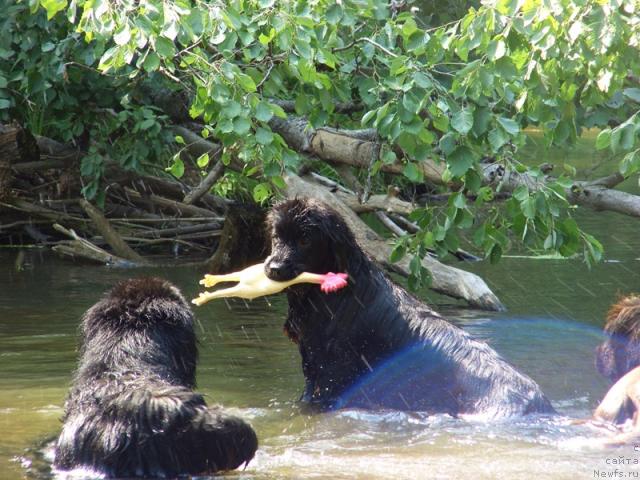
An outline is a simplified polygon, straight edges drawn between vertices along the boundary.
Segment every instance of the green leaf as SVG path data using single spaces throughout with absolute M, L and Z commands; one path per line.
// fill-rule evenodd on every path
M 147 55 L 144 61 L 143 66 L 144 70 L 148 72 L 152 72 L 158 69 L 160 65 L 160 60 L 158 56 L 155 52 L 150 51 Z
M 253 190 L 253 199 L 258 203 L 262 203 L 269 199 L 272 193 L 270 183 L 263 182 L 255 186 Z
M 506 52 L 506 43 L 501 39 L 499 40 L 495 40 L 490 43 L 487 50 L 487 55 L 490 61 L 495 61 L 505 56 Z
M 343 9 L 341 5 L 336 3 L 327 9 L 325 14 L 325 18 L 329 24 L 335 25 L 339 22 L 343 15 Z
M 503 251 L 502 247 L 497 243 L 495 243 L 492 247 L 489 254 L 490 264 L 494 264 L 498 263 L 502 255 Z
M 11 103 L 9 100 L 5 99 L 0 99 L 0 110 L 7 109 L 8 109 L 11 107 Z
M 268 103 L 264 101 L 260 101 L 256 107 L 255 116 L 256 119 L 263 122 L 268 122 L 273 116 L 272 108 Z
M 424 32 L 415 32 L 411 34 L 406 45 L 407 50 L 411 52 L 418 53 L 414 51 L 421 47 L 425 45 L 427 41 L 427 38 Z
M 403 175 L 410 180 L 415 183 L 421 183 L 424 181 L 423 172 L 417 165 L 417 164 L 413 162 L 408 162 L 405 166 L 403 170 Z
M 120 46 L 127 44 L 131 38 L 131 32 L 129 28 L 128 24 L 126 24 L 116 32 L 113 37 L 115 43 Z
M 517 135 L 520 131 L 520 127 L 518 123 L 511 119 L 503 117 L 498 117 L 498 122 L 509 134 L 513 135 Z
M 171 173 L 174 177 L 179 178 L 181 178 L 184 174 L 185 169 L 183 161 L 182 161 L 178 155 L 177 155 L 175 156 L 174 156 L 172 165 L 168 168 L 167 167 L 167 171 Z
M 623 90 L 623 95 L 637 103 L 640 103 L 640 89 L 638 88 L 627 88 Z
M 241 136 L 247 134 L 251 127 L 251 123 L 247 118 L 243 117 L 236 117 L 233 121 L 233 130 L 236 134 Z
M 451 120 L 451 125 L 455 130 L 464 135 L 468 133 L 471 129 L 473 125 L 473 112 L 469 109 L 464 109 L 459 111 L 454 114 Z
M 309 60 L 313 60 L 313 51 L 310 46 L 308 41 L 305 41 L 301 39 L 296 39 L 293 43 L 296 49 L 302 58 Z
M 155 118 L 147 118 L 138 124 L 138 128 L 141 130 L 147 130 L 153 126 L 156 122 Z
M 413 77 L 414 82 L 419 86 L 423 88 L 428 89 L 432 87 L 433 83 L 431 79 L 425 73 L 421 72 L 416 72 Z
M 606 148 L 610 145 L 611 141 L 611 131 L 610 129 L 606 129 L 601 131 L 598 135 L 596 139 L 595 146 L 596 144 L 596 149 L 601 150 Z
M 67 0 L 41 0 L 40 3 L 45 9 L 47 12 L 47 19 L 50 20 L 59 12 L 65 9 L 67 5 Z
M 156 38 L 155 45 L 156 51 L 160 57 L 167 59 L 173 59 L 176 52 L 174 43 L 170 40 L 164 37 L 160 36 Z
M 256 133 L 255 137 L 257 142 L 263 145 L 267 145 L 272 143 L 274 138 L 273 134 L 270 130 L 260 127 L 256 128 Z
M 529 191 L 527 186 L 525 185 L 520 185 L 515 189 L 513 193 L 513 197 L 517 200 L 521 202 L 528 198 L 529 196 Z
M 627 177 L 639 171 L 640 171 L 640 151 L 636 149 L 635 151 L 628 153 L 623 159 L 620 165 L 620 173 L 626 177 Z
M 439 143 L 439 147 L 445 155 L 445 156 L 451 154 L 457 146 L 457 135 L 453 132 L 449 132 L 441 137 Z
M 534 198 L 528 196 L 520 203 L 522 211 L 526 218 L 530 219 L 534 219 L 536 215 L 536 203 Z
M 287 115 L 283 108 L 278 105 L 274 104 L 269 104 L 269 106 L 274 115 L 279 118 L 283 118 L 283 119 L 287 118 Z
M 210 160 L 209 155 L 208 153 L 203 153 L 205 154 L 200 155 L 197 160 L 197 164 L 200 168 L 204 168 L 208 165 Z
M 383 154 L 381 159 L 384 164 L 393 164 L 396 162 L 397 158 L 395 153 L 391 150 L 388 150 Z
M 361 125 L 366 127 L 376 115 L 377 114 L 377 110 L 376 109 L 368 111 L 362 118 L 361 121 Z
M 395 263 L 399 261 L 405 256 L 406 252 L 406 247 L 403 243 L 399 243 L 394 246 L 394 247 L 391 252 L 390 257 L 390 262 Z
M 185 145 L 185 142 L 183 137 L 179 135 L 178 135 L 174 137 L 174 139 L 176 143 L 181 145 Z
M 627 123 L 623 126 L 617 127 L 621 130 L 620 145 L 621 150 L 630 150 L 633 146 L 635 142 L 636 132 L 635 134 L 636 128 L 632 123 Z
M 473 165 L 475 156 L 469 148 L 465 146 L 458 146 L 447 158 L 448 168 L 454 177 L 462 177 Z
M 230 100 L 229 102 L 225 104 L 220 113 L 225 117 L 230 118 L 234 118 L 241 114 L 242 109 L 240 104 L 234 100 Z
M 250 76 L 243 73 L 238 73 L 236 76 L 237 80 L 240 85 L 246 92 L 251 93 L 255 92 L 257 89 L 256 85 L 254 81 Z

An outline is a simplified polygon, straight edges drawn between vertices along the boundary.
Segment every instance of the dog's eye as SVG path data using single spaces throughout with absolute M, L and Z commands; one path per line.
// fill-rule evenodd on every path
M 307 236 L 301 236 L 298 240 L 298 246 L 304 248 L 309 246 L 311 242 Z

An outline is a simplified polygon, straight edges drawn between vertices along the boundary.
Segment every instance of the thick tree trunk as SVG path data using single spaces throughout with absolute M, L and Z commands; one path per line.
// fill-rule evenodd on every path
M 38 158 L 38 149 L 34 139 L 27 131 L 16 125 L 4 125 L 0 124 L 0 200 L 7 199 L 10 193 L 10 185 L 13 177 L 11 169 L 20 162 L 27 162 Z
M 9 197 L 11 178 L 11 165 L 18 157 L 17 143 L 15 139 L 15 129 L 6 129 L 0 125 L 0 200 L 3 200 Z
M 206 262 L 208 273 L 222 274 L 240 270 L 246 267 L 264 260 L 270 249 L 266 233 L 265 224 L 266 212 L 258 207 L 246 204 L 234 204 L 228 208 L 219 244 L 214 255 Z
M 302 178 L 290 173 L 286 178 L 288 197 L 306 197 L 315 198 L 329 204 L 341 214 L 355 235 L 358 242 L 365 251 L 378 263 L 388 270 L 405 276 L 409 276 L 409 259 L 406 258 L 395 264 L 390 262 L 389 258 L 391 249 L 388 243 L 363 222 L 353 210 L 327 189 L 308 178 Z M 500 301 L 481 278 L 474 274 L 441 263 L 435 259 L 427 256 L 423 261 L 423 265 L 431 272 L 432 278 L 431 288 L 435 291 L 452 297 L 466 300 L 471 306 L 486 310 L 500 311 L 505 309 Z
M 376 130 L 347 130 L 328 128 L 313 129 L 304 118 L 290 116 L 286 120 L 274 117 L 269 123 L 272 130 L 280 134 L 291 148 L 299 152 L 317 156 L 317 157 L 330 163 L 351 165 L 359 168 L 368 169 L 379 159 L 380 145 L 376 140 Z M 431 160 L 425 160 L 419 164 L 425 179 L 432 183 L 443 184 L 442 177 L 445 165 Z M 404 168 L 403 164 L 399 162 L 389 164 L 383 164 L 380 169 L 384 172 L 396 174 L 401 174 Z

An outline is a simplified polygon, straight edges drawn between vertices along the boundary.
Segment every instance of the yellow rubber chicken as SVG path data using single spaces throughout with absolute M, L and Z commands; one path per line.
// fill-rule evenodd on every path
M 221 282 L 238 282 L 238 284 L 232 287 L 212 292 L 203 292 L 191 302 L 200 306 L 213 299 L 219 298 L 236 297 L 248 299 L 252 299 L 262 296 L 278 293 L 290 286 L 302 283 L 308 283 L 319 284 L 322 291 L 326 293 L 334 292 L 347 285 L 348 274 L 330 272 L 326 274 L 317 274 L 304 272 L 289 281 L 281 282 L 269 279 L 264 272 L 264 263 L 248 267 L 242 271 L 221 275 L 214 275 L 206 274 L 199 283 L 207 288 L 212 287 Z

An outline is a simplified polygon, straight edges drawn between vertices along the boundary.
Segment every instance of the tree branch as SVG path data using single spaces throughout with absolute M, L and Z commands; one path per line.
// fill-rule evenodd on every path
M 344 130 L 328 128 L 312 129 L 305 118 L 290 116 L 286 119 L 273 118 L 269 123 L 272 130 L 281 135 L 291 148 L 301 153 L 307 153 L 315 156 L 330 163 L 351 165 L 363 169 L 368 169 L 376 150 L 376 142 L 371 140 L 376 138 L 377 133 L 374 129 L 360 130 Z M 445 168 L 445 164 L 438 164 L 431 160 L 427 160 L 419 163 L 425 179 L 436 184 L 443 184 L 442 177 Z M 396 174 L 402 174 L 404 166 L 401 162 L 381 165 L 381 171 Z
M 577 205 L 586 206 L 598 210 L 606 210 L 640 218 L 640 196 L 635 195 L 606 187 L 610 185 L 616 185 L 625 178 L 617 173 L 594 181 L 575 181 L 570 188 L 565 189 L 565 194 L 568 202 Z M 513 192 L 518 186 L 525 185 L 531 191 L 536 191 L 546 187 L 547 179 L 536 179 L 525 173 L 521 173 L 505 170 L 504 166 L 497 164 L 490 164 L 483 167 L 485 184 L 500 184 L 502 192 Z

